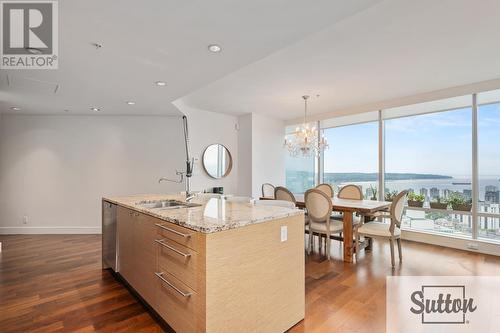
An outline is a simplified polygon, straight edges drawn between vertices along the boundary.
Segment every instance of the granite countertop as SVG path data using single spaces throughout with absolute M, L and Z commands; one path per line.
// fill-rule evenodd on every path
M 140 201 L 162 200 L 169 199 L 185 201 L 184 195 L 133 195 L 135 196 L 114 197 L 104 198 L 102 199 L 127 208 L 129 208 L 190 229 L 204 233 L 210 233 L 237 228 L 253 224 L 260 223 L 280 218 L 284 218 L 303 214 L 303 211 L 299 209 L 292 209 L 283 207 L 254 205 L 251 201 L 237 201 L 236 197 L 234 198 L 229 197 L 225 198 L 213 197 L 201 195 L 196 196 L 190 203 L 201 205 L 196 207 L 165 209 L 145 208 L 137 205 Z

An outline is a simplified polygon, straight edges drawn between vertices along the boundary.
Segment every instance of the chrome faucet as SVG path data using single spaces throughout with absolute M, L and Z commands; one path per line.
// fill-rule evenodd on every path
M 176 175 L 180 176 L 179 180 L 175 180 L 163 177 L 159 178 L 158 183 L 165 181 L 177 183 L 182 183 L 184 180 L 184 172 L 176 170 Z M 194 198 L 194 196 L 191 192 L 190 194 L 190 179 L 188 178 L 187 177 L 185 182 L 186 186 L 186 202 L 188 202 Z
M 182 183 L 184 179 L 184 175 L 186 177 L 185 184 L 186 202 L 188 202 L 194 198 L 194 194 L 190 193 L 190 179 L 192 175 L 194 164 L 194 158 L 190 158 L 189 146 L 189 142 L 188 127 L 187 118 L 185 115 L 182 117 L 183 121 L 183 128 L 185 145 L 186 159 L 186 171 L 184 172 L 176 170 L 176 175 L 180 176 L 180 180 L 172 180 L 164 177 L 160 178 L 158 182 L 166 181 L 178 183 Z

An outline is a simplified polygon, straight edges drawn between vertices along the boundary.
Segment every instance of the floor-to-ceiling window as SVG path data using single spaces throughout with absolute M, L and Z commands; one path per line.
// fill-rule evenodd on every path
M 327 183 L 331 184 L 335 187 L 347 184 L 355 184 L 361 186 L 365 198 L 370 199 L 377 197 L 378 185 L 378 122 L 371 122 L 351 125 L 328 128 L 324 129 L 324 134 L 330 144 L 330 148 L 324 152 L 323 165 L 323 181 Z
M 400 190 L 408 190 L 410 194 L 404 217 L 403 229 L 453 236 L 485 240 L 500 243 L 500 120 L 500 89 L 480 93 L 385 109 L 379 111 L 321 120 L 321 127 L 330 144 L 330 148 L 320 157 L 308 159 L 287 158 L 287 185 L 295 192 L 302 192 L 315 185 L 315 165 L 320 164 L 318 179 L 336 185 L 351 183 L 361 184 L 366 198 L 375 198 L 374 191 L 389 201 Z
M 472 162 L 472 106 L 466 106 L 445 111 L 435 110 L 428 104 L 431 113 L 426 113 L 425 105 L 418 105 L 413 109 L 420 114 L 385 120 L 385 195 L 388 200 L 401 190 L 409 190 L 409 206 L 406 210 L 403 228 L 471 237 L 472 233 Z M 404 110 L 411 114 L 412 108 Z M 450 102 L 450 107 L 456 104 Z M 386 113 L 390 115 L 391 109 Z M 444 103 L 440 103 L 442 108 Z
M 478 193 L 478 237 L 490 240 L 500 241 L 500 217 L 499 213 L 500 195 L 500 90 L 478 94 Z

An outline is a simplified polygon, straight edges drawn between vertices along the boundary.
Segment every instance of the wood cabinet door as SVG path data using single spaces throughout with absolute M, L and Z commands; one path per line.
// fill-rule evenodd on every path
M 140 295 L 155 309 L 156 295 L 157 291 L 155 287 L 157 284 L 157 276 L 155 275 L 157 263 L 157 248 L 155 239 L 157 239 L 156 228 L 153 218 L 144 214 L 136 214 L 135 218 L 134 229 L 135 263 L 134 280 L 135 284 L 133 286 Z
M 133 219 L 134 219 L 132 211 L 126 208 L 119 206 L 117 209 L 118 252 L 118 271 L 131 285 L 134 271 L 134 245 L 133 236 L 134 232 Z

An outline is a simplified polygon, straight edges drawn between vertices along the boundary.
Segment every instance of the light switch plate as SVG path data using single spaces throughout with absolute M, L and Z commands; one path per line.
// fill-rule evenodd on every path
M 281 226 L 281 242 L 283 242 L 287 241 L 288 232 L 287 231 L 287 226 Z

